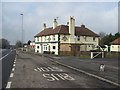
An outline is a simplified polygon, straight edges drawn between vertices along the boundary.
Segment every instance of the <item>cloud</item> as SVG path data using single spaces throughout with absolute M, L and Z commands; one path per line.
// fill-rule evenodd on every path
M 8 38 L 11 43 L 15 43 L 16 40 L 21 40 L 21 21 L 22 19 L 20 13 L 23 13 L 23 24 L 25 36 L 25 40 L 23 41 L 27 42 L 29 40 L 33 40 L 34 36 L 35 35 L 39 32 L 41 31 L 43 23 L 46 23 L 48 28 L 52 26 L 52 20 L 57 17 L 59 17 L 58 19 L 58 23 L 61 24 L 65 24 L 68 22 L 69 18 L 70 15 L 75 17 L 76 25 L 79 26 L 83 23 L 84 24 L 89 28 L 95 32 L 99 33 L 101 31 L 108 33 L 113 33 L 117 32 L 118 28 L 117 30 L 118 10 L 117 3 L 107 3 L 101 2 L 103 3 L 99 3 L 87 2 L 89 3 L 82 2 L 78 3 L 74 2 L 72 3 L 68 2 L 64 3 L 66 2 L 57 3 L 59 2 L 37 2 L 31 3 L 26 2 L 22 3 L 12 2 L 13 3 L 5 2 L 4 2 L 2 7 L 3 9 L 2 14 L 3 12 L 2 20 L 3 18 L 3 37 Z
M 18 1 L 14 0 L 2 0 L 2 2 L 118 2 L 120 0 L 16 0 Z

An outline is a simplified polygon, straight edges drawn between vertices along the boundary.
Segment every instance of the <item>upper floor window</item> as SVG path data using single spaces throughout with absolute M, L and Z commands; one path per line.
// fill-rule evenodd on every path
M 37 37 L 37 41 L 39 41 L 39 37 Z
M 95 37 L 93 37 L 93 41 L 95 41 Z
M 42 41 L 42 36 L 41 38 L 41 43 Z
M 44 39 L 45 39 L 46 42 L 46 35 Z
M 78 36 L 77 40 L 80 41 L 80 36 Z
M 66 41 L 67 39 L 66 35 L 65 34 L 62 38 L 63 41 Z
M 47 40 L 50 41 L 51 40 L 50 35 Z
M 85 41 L 87 41 L 87 36 L 84 36 Z
M 53 41 L 55 41 L 55 35 L 53 35 Z

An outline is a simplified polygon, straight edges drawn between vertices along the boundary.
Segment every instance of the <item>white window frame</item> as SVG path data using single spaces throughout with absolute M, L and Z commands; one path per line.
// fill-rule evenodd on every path
M 53 41 L 55 41 L 55 35 L 53 35 Z

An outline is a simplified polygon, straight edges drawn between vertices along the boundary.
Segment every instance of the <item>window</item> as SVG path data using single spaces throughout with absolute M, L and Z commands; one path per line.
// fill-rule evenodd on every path
M 46 40 L 50 41 L 51 39 L 49 35 L 49 38 Z
M 55 35 L 53 35 L 53 41 L 55 41 Z
M 37 41 L 39 41 L 39 37 L 37 37 Z
M 42 41 L 42 36 L 41 38 L 41 43 Z
M 36 47 L 39 49 L 39 46 Z
M 55 46 L 53 46 L 53 49 L 55 49 Z
M 77 40 L 80 41 L 80 36 L 78 36 Z
M 95 37 L 93 37 L 93 41 L 95 41 Z
M 44 39 L 46 42 L 46 35 Z
M 84 36 L 85 41 L 88 39 L 86 38 L 88 37 Z
M 66 41 L 67 39 L 66 35 L 65 34 L 62 38 L 63 41 Z
M 47 51 L 47 45 L 44 45 L 44 51 Z

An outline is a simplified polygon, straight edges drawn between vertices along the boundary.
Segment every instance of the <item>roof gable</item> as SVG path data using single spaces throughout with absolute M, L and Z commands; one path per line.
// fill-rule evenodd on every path
M 120 37 L 111 42 L 111 44 L 118 44 L 116 45 L 120 44 Z

